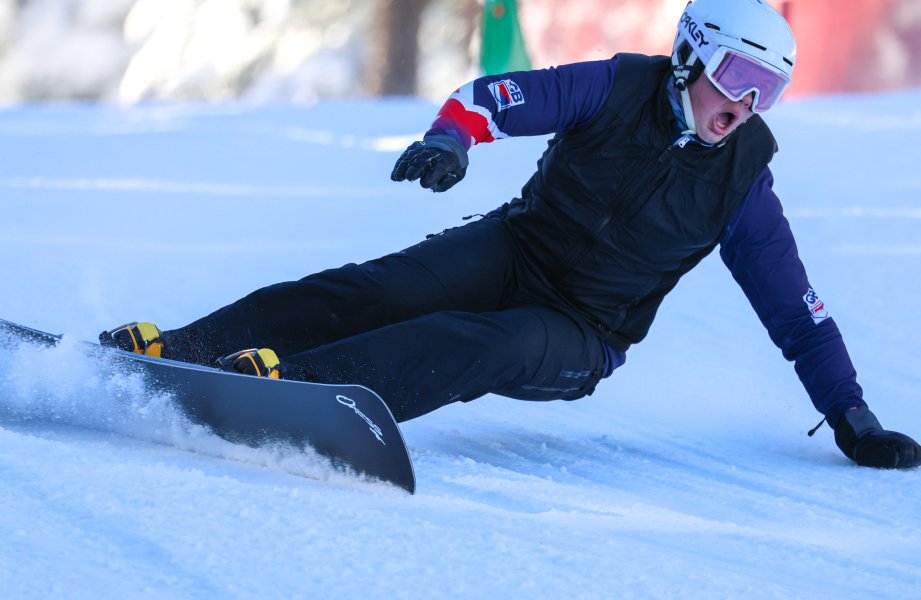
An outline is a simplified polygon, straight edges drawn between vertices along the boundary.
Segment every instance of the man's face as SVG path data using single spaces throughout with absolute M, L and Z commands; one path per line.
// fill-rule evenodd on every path
M 754 98 L 754 92 L 750 93 L 739 101 L 732 101 L 721 93 L 709 80 L 704 74 L 688 86 L 697 134 L 700 139 L 706 143 L 715 144 L 720 142 L 754 114 L 751 109 L 752 102 Z

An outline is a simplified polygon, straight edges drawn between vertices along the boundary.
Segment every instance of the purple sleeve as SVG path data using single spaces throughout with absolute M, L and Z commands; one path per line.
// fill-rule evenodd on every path
M 765 168 L 731 219 L 721 241 L 721 257 L 744 292 L 773 341 L 782 351 L 785 358 L 794 362 L 795 370 L 817 410 L 825 415 L 832 426 L 847 408 L 865 405 L 855 371 L 839 330 L 810 284 L 799 256 L 794 238 L 779 201 L 772 189 L 773 175 Z
M 612 89 L 616 67 L 616 59 L 579 63 L 541 70 L 516 72 L 482 77 L 466 84 L 452 94 L 440 110 L 427 135 L 452 135 L 466 148 L 478 143 L 487 143 L 501 138 L 555 133 L 576 127 L 591 120 L 602 108 Z

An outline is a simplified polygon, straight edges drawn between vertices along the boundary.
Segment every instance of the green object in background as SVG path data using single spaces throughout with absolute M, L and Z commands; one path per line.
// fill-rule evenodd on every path
M 497 74 L 520 70 L 529 70 L 531 67 L 518 19 L 516 0 L 485 0 L 482 29 L 481 66 L 486 75 Z

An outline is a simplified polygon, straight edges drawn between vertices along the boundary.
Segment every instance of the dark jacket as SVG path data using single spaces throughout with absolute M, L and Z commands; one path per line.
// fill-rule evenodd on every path
M 534 174 L 525 186 L 521 197 L 506 207 L 507 221 L 528 259 L 565 302 L 596 325 L 610 345 L 621 350 L 644 338 L 664 296 L 681 277 L 719 244 L 721 256 L 776 345 L 794 366 L 815 407 L 834 423 L 846 408 L 865 405 L 855 372 L 839 330 L 809 282 L 780 202 L 772 190 L 773 176 L 767 166 L 777 147 L 761 117 L 753 116 L 716 149 L 681 139 L 668 77 L 668 58 L 621 54 L 612 59 L 482 77 L 460 87 L 442 107 L 428 134 L 454 136 L 464 147 L 508 137 L 555 133 Z M 499 92 L 515 91 L 510 100 Z
M 671 63 L 667 58 L 620 54 L 614 87 L 601 111 L 585 125 L 559 133 L 550 142 L 535 173 L 509 211 L 509 222 L 524 248 L 562 294 L 589 317 L 604 326 L 609 344 L 622 351 L 645 337 L 662 300 L 682 276 L 715 248 L 730 218 L 777 148 L 767 125 L 755 115 L 717 148 L 691 143 L 675 144 L 673 120 L 666 92 Z

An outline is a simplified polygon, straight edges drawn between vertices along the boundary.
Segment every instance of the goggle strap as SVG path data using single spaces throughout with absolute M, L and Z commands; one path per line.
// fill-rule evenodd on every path
M 690 53 L 684 64 L 679 64 L 678 51 L 674 52 L 672 57 L 673 69 L 676 80 L 676 86 L 680 95 L 687 129 L 681 133 L 684 135 L 696 135 L 696 124 L 694 118 L 692 105 L 687 87 L 688 83 L 686 80 L 692 70 L 692 66 L 697 58 L 696 51 L 692 48 Z
M 696 135 L 696 124 L 694 119 L 693 110 L 688 90 L 686 88 L 680 92 L 685 120 L 687 127 L 687 129 L 681 133 L 687 135 Z
M 679 90 L 683 89 L 687 84 L 687 79 L 690 75 L 691 69 L 687 64 L 680 64 L 679 59 L 678 52 L 677 50 L 673 52 L 671 59 L 673 75 L 677 86 Z

